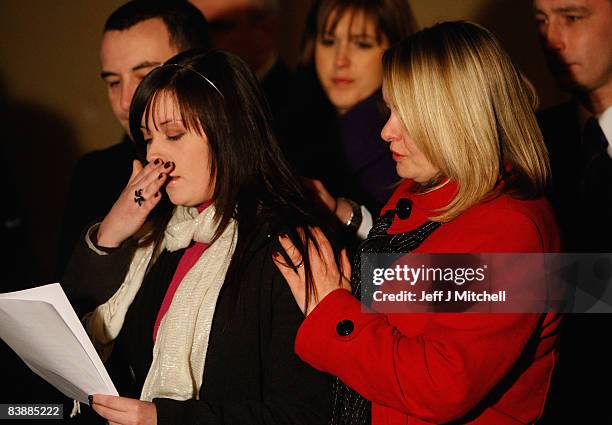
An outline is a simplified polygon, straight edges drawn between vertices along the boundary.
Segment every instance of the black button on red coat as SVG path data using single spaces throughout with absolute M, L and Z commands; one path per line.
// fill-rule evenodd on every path
M 403 220 L 407 219 L 411 214 L 412 208 L 412 202 L 410 199 L 404 198 L 400 198 L 397 203 L 395 210 L 397 217 Z
M 347 336 L 351 334 L 353 332 L 354 328 L 354 323 L 350 320 L 342 320 L 337 324 L 336 329 L 338 335 L 343 336 Z

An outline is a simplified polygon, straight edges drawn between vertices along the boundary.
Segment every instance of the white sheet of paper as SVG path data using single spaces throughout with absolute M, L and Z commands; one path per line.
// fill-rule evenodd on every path
M 118 395 L 116 390 L 103 364 L 80 321 L 68 300 L 59 283 L 56 283 L 20 291 L 0 294 L 0 336 L 20 357 L 31 369 L 67 396 L 84 403 L 88 403 L 88 394 L 97 394 Z

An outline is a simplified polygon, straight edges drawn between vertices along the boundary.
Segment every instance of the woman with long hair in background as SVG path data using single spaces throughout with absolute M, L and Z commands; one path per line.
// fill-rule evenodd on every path
M 293 94 L 293 107 L 290 116 L 290 132 L 283 137 L 291 158 L 301 175 L 312 179 L 311 186 L 329 209 L 335 212 L 340 221 L 354 231 L 361 227 L 360 235 L 364 238 L 371 224 L 371 214 L 377 214 L 394 189 L 393 185 L 399 181 L 391 156 L 379 134 L 389 113 L 382 100 L 382 53 L 388 48 L 415 31 L 415 22 L 408 0 L 320 0 L 315 3 L 310 11 L 303 40 L 301 64 L 297 71 L 298 92 Z

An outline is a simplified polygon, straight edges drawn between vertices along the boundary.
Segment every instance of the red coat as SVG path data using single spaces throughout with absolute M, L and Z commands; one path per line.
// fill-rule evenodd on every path
M 502 425 L 532 423 L 541 415 L 557 355 L 558 327 L 560 316 L 553 314 L 461 314 L 457 313 L 419 314 L 391 314 L 363 313 L 361 304 L 345 290 L 336 290 L 323 299 L 300 327 L 295 344 L 296 354 L 314 367 L 337 376 L 372 402 L 372 425 L 444 423 L 453 420 L 462 419 L 461 423 Z M 552 211 L 545 200 L 516 200 L 505 194 L 471 208 L 452 221 L 441 225 L 414 252 L 441 253 L 558 252 L 560 247 L 558 232 Z M 455 193 L 456 185 L 450 184 L 426 194 L 409 193 L 408 183 L 404 183 L 396 191 L 387 205 L 394 207 L 400 197 L 412 198 L 413 204 L 412 214 L 405 220 L 395 219 L 388 233 L 399 233 L 414 229 L 435 214 L 432 210 L 446 205 Z M 354 330 L 348 336 L 340 336 L 335 327 L 344 319 L 354 323 Z

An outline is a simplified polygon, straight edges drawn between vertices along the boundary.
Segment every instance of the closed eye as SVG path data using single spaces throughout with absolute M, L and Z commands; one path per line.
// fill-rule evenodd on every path
M 184 136 L 185 133 L 178 133 L 180 134 L 172 135 L 168 135 L 166 136 L 168 140 L 172 141 L 176 141 L 180 139 Z

